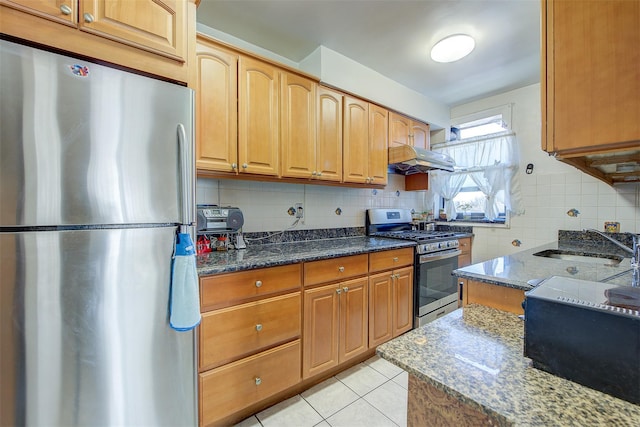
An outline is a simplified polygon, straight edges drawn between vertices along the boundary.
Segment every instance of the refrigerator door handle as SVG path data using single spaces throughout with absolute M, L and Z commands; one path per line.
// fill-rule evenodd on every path
M 194 222 L 193 215 L 193 192 L 191 184 L 192 171 L 191 152 L 189 147 L 185 128 L 183 124 L 179 123 L 177 127 L 180 164 L 180 179 L 182 220 L 181 233 L 190 233 L 189 227 L 193 226 Z

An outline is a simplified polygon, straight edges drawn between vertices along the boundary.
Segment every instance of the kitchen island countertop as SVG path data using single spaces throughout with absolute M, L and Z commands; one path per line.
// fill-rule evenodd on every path
M 534 287 L 529 281 L 544 279 L 554 276 L 561 276 L 584 280 L 601 281 L 617 285 L 630 285 L 632 276 L 630 260 L 624 253 L 618 253 L 625 257 L 620 264 L 613 266 L 606 265 L 606 258 L 600 263 L 573 261 L 543 257 L 532 255 L 535 253 L 549 249 L 558 249 L 580 253 L 596 251 L 574 242 L 555 242 L 499 257 L 483 262 L 474 264 L 454 270 L 453 274 L 458 277 L 527 291 Z
M 533 426 L 544 425 L 580 426 L 593 425 L 637 426 L 640 419 L 640 406 L 622 400 L 550 374 L 532 367 L 530 359 L 523 357 L 523 343 L 524 323 L 517 315 L 478 305 L 469 305 L 379 346 L 377 350 L 378 355 L 404 369 L 418 380 L 423 381 L 466 405 L 491 417 L 501 425 Z M 410 380 L 410 398 L 420 398 L 412 396 Z
M 414 247 L 417 243 L 409 241 L 394 239 L 360 236 L 354 237 L 334 238 L 275 244 L 255 245 L 248 245 L 246 249 L 234 250 L 222 252 L 213 252 L 197 256 L 197 272 L 201 276 L 260 268 L 346 256 L 401 248 Z

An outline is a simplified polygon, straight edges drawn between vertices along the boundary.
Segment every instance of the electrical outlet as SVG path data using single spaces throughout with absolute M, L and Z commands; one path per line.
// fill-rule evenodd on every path
M 299 219 L 304 217 L 304 213 L 303 204 L 301 203 L 297 203 L 296 202 L 295 207 L 296 212 L 295 217 Z

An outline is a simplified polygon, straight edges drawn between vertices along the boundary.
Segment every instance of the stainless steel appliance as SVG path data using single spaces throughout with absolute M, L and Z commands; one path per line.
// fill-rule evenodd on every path
M 441 170 L 450 172 L 454 171 L 455 163 L 453 158 L 445 154 L 408 145 L 401 145 L 388 148 L 389 164 L 398 171 L 406 175 L 417 173 L 425 173 L 431 170 Z
M 451 272 L 458 268 L 458 256 L 461 252 L 458 248 L 459 244 L 457 233 L 419 230 L 414 230 L 410 210 L 404 209 L 368 209 L 365 224 L 368 235 L 382 237 L 415 241 L 417 244 L 415 252 L 414 273 L 414 327 L 422 325 L 456 309 L 458 305 L 458 293 L 457 282 Z
M 594 282 L 554 276 L 544 281 L 525 295 L 525 328 L 524 355 L 532 359 L 534 367 L 637 404 L 640 402 L 640 287 L 618 286 L 608 283 Z
M 193 91 L 183 87 L 0 39 L 0 323 L 1 410 L 0 425 L 144 425 L 197 426 L 195 333 L 174 331 L 168 323 L 172 252 L 177 229 L 194 225 Z

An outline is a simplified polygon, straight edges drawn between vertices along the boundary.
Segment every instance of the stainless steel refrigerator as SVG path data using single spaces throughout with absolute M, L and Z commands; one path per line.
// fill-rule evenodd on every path
M 63 426 L 92 425 L 184 426 L 197 424 L 195 332 L 177 332 L 168 325 L 172 251 L 176 232 L 181 225 L 190 226 L 194 222 L 193 91 L 181 86 L 18 44 L 11 40 L 0 40 L 0 417 L 0 425 Z

